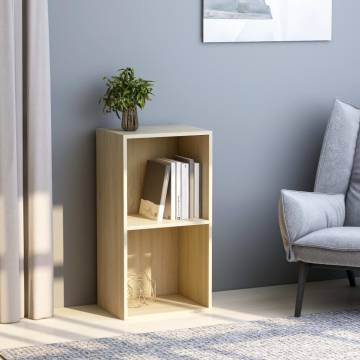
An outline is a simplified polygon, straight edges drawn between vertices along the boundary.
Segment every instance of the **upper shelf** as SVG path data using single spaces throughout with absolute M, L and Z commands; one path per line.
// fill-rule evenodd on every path
M 185 125 L 164 125 L 159 126 L 153 125 L 155 126 L 140 126 L 138 130 L 133 132 L 125 131 L 118 129 L 97 129 L 100 131 L 107 131 L 115 133 L 122 136 L 127 139 L 153 138 L 164 137 L 174 137 L 189 136 L 210 135 L 211 131 L 203 129 Z
M 197 225 L 205 225 L 209 224 L 209 220 L 202 219 L 182 220 L 170 220 L 164 219 L 160 222 L 153 220 L 145 218 L 137 214 L 132 215 L 128 215 L 127 220 L 127 230 L 130 231 L 137 230 L 154 229 L 174 227 L 192 226 Z

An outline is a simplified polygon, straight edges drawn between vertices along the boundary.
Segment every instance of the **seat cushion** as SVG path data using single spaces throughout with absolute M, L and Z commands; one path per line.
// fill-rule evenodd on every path
M 303 237 L 296 242 L 295 246 L 312 247 L 319 248 L 338 251 L 360 251 L 360 227 L 334 227 L 316 231 Z
M 335 227 L 316 231 L 298 240 L 293 248 L 296 261 L 301 261 L 310 263 L 331 265 L 348 266 L 360 267 L 360 227 Z

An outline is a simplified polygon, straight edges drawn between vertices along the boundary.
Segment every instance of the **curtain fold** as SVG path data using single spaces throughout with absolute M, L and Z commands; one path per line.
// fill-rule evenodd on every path
M 47 0 L 0 0 L 0 323 L 15 322 L 25 316 L 35 319 L 53 316 L 53 263 L 52 240 L 52 182 L 50 72 L 48 18 Z

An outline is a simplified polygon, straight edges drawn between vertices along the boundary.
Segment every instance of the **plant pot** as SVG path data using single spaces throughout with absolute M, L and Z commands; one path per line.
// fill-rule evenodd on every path
M 137 110 L 136 108 L 134 109 L 130 109 L 122 112 L 122 121 L 121 125 L 123 130 L 128 131 L 136 131 L 138 128 L 138 117 Z

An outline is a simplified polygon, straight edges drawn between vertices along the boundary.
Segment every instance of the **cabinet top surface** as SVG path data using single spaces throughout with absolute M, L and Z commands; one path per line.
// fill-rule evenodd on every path
M 163 125 L 145 126 L 141 126 L 135 131 L 124 131 L 120 129 L 112 129 L 100 128 L 96 131 L 101 131 L 110 132 L 130 139 L 134 138 L 157 137 L 180 136 L 210 135 L 212 131 L 185 125 L 178 125 Z

